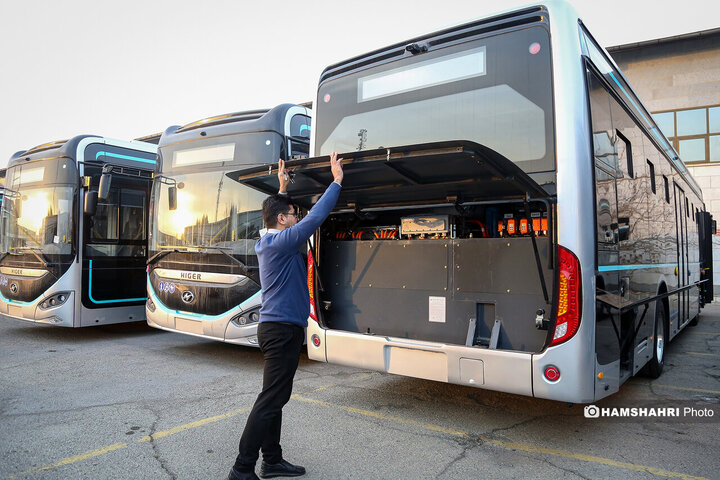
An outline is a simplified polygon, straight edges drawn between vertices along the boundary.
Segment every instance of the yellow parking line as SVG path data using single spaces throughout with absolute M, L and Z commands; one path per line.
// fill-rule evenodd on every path
M 716 354 L 705 353 L 697 352 L 685 352 L 688 354 L 692 355 L 707 356 L 716 357 L 720 357 L 720 355 Z
M 96 457 L 116 450 L 122 449 L 127 447 L 128 443 L 117 443 L 102 448 L 85 452 L 75 456 L 67 457 L 47 466 L 37 467 L 27 471 L 12 475 L 7 478 L 12 479 L 17 477 L 48 470 Z
M 219 415 L 199 420 L 175 427 L 168 430 L 157 432 L 149 436 L 142 437 L 137 441 L 138 443 L 147 442 L 172 435 L 187 430 L 199 427 L 211 423 L 238 415 L 238 414 L 250 411 L 252 407 L 248 407 L 239 409 Z
M 415 426 L 423 429 L 471 439 L 479 439 L 486 443 L 498 446 L 503 448 L 556 456 L 606 465 L 633 471 L 644 472 L 659 476 L 670 478 L 676 478 L 684 480 L 710 480 L 704 477 L 697 477 L 648 466 L 639 465 L 627 462 L 620 462 L 606 458 L 541 447 L 517 442 L 509 442 L 498 440 L 483 436 L 474 436 L 468 432 L 450 429 L 422 422 L 386 415 L 376 412 L 327 402 L 306 397 L 296 394 L 293 398 L 303 402 L 343 410 L 349 412 L 384 420 Z
M 628 383 L 629 385 L 644 386 L 649 386 L 661 388 L 677 390 L 695 392 L 701 393 L 720 394 L 720 391 L 716 390 L 702 389 L 687 387 L 682 387 L 670 385 L 661 384 L 646 382 L 634 381 Z

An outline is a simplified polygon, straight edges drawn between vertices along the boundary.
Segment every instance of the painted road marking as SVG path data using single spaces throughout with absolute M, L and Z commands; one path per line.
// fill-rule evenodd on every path
M 705 477 L 697 477 L 647 466 L 639 465 L 627 462 L 620 462 L 606 458 L 541 447 L 517 442 L 511 442 L 494 439 L 480 435 L 474 435 L 468 432 L 450 429 L 426 423 L 383 414 L 376 412 L 327 402 L 309 398 L 296 394 L 293 398 L 303 402 L 336 409 L 384 420 L 415 426 L 424 429 L 461 437 L 471 440 L 480 440 L 486 443 L 508 449 L 556 456 L 606 465 L 633 471 L 644 472 L 663 477 L 687 480 L 710 480 Z
M 716 357 L 720 357 L 720 355 L 716 354 L 705 353 L 697 352 L 686 352 L 687 354 L 694 355 L 705 356 Z
M 40 467 L 36 467 L 30 470 L 9 476 L 8 479 L 13 479 L 18 477 L 56 468 L 92 458 L 117 450 L 127 448 L 128 444 L 126 443 L 118 443 L 101 448 L 86 452 L 73 456 L 62 459 L 50 465 Z
M 650 473 L 658 476 L 688 480 L 710 480 L 704 477 L 697 477 L 647 466 L 639 465 L 627 462 L 619 462 L 607 458 L 542 447 L 516 442 L 503 441 L 483 436 L 476 435 L 460 430 L 451 429 L 419 421 L 386 415 L 368 410 L 327 402 L 303 396 L 314 393 L 339 385 L 326 385 L 305 393 L 292 395 L 291 399 L 307 403 L 341 410 L 386 421 L 390 421 L 444 434 L 482 441 L 502 448 L 555 456 L 606 465 L 627 470 Z M 11 479 L 72 464 L 128 447 L 128 443 L 118 443 L 62 459 L 52 464 L 40 467 L 36 467 L 27 471 L 12 475 L 7 478 Z M 232 417 L 251 410 L 251 406 L 191 422 L 138 439 L 136 443 L 144 443 L 169 436 Z M 655 387 L 673 388 L 708 393 L 720 393 L 710 390 L 692 389 L 662 385 L 651 384 Z M 366 378 L 372 374 L 363 374 L 359 379 Z M 637 385 L 651 385 L 637 382 L 632 382 Z
M 695 388 L 674 386 L 647 382 L 633 381 L 627 383 L 628 385 L 643 386 L 649 386 L 653 387 L 677 390 L 704 393 L 716 394 L 720 395 L 720 391 L 716 390 L 702 389 Z
M 238 415 L 238 414 L 250 411 L 253 407 L 247 407 L 245 408 L 239 409 L 219 415 L 199 420 L 175 427 L 171 429 L 158 432 L 151 435 L 140 438 L 137 442 L 140 443 L 147 442 L 172 435 L 187 430 L 195 428 Z

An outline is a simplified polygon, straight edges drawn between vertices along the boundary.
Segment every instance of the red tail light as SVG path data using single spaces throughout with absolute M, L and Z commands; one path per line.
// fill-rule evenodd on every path
M 557 318 L 550 346 L 557 345 L 566 341 L 573 337 L 579 328 L 581 316 L 581 288 L 580 267 L 578 259 L 571 251 L 559 245 L 558 250 L 559 258 L 558 299 Z
M 310 316 L 314 321 L 318 321 L 315 308 L 314 289 L 314 264 L 312 252 L 311 250 L 308 251 L 307 278 L 309 295 L 310 309 Z

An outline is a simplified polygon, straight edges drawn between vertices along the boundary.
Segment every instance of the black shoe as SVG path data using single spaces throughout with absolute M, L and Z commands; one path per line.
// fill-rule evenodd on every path
M 304 475 L 306 471 L 304 467 L 294 465 L 283 459 L 281 462 L 272 464 L 266 463 L 264 460 L 261 465 L 260 474 L 260 478 L 270 478 L 284 476 L 292 477 Z
M 238 472 L 235 468 L 231 468 L 231 470 L 226 480 L 259 480 L 259 477 L 253 472 Z

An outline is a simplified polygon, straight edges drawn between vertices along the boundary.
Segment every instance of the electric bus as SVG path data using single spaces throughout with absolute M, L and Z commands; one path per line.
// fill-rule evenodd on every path
M 640 370 L 655 378 L 662 372 L 665 345 L 698 317 L 701 306 L 712 299 L 711 223 L 700 189 L 610 56 L 600 47 L 570 5 L 550 1 L 424 35 L 327 67 L 320 78 L 314 112 L 312 158 L 287 163 L 294 179 L 287 190 L 297 203 L 307 208 L 332 180 L 327 155 L 343 151 L 345 173 L 342 191 L 333 213 L 317 232 L 307 261 L 311 312 L 306 336 L 310 359 L 397 374 L 569 402 L 587 403 L 606 397 Z M 242 182 L 268 194 L 278 187 L 268 168 L 243 172 Z
M 146 308 L 147 324 L 157 328 L 240 345 L 257 346 L 257 327 L 261 297 L 258 267 L 254 246 L 263 227 L 262 203 L 266 195 L 238 182 L 238 172 L 250 166 L 277 164 L 278 159 L 306 158 L 309 153 L 311 111 L 306 105 L 282 104 L 271 109 L 248 111 L 218 116 L 167 129 L 160 138 L 157 170 L 153 187 L 147 283 L 148 298 Z
M 147 216 L 150 187 L 156 160 L 156 145 L 137 141 L 120 141 L 97 136 L 82 135 L 68 140 L 48 143 L 14 154 L 7 167 L 4 200 L 0 214 L 0 313 L 5 318 L 65 327 L 81 327 L 144 320 L 145 288 L 145 266 L 147 258 Z

